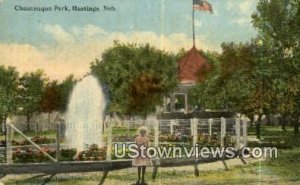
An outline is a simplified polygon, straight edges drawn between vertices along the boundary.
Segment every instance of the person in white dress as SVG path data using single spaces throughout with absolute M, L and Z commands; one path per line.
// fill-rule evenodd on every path
M 139 151 L 140 155 L 132 160 L 132 165 L 138 168 L 138 179 L 136 183 L 136 185 L 146 185 L 145 181 L 145 177 L 146 167 L 150 165 L 150 159 L 146 156 L 142 157 L 141 155 L 141 151 Z M 149 139 L 147 136 L 147 128 L 143 126 L 139 130 L 139 137 L 138 135 L 135 139 L 135 141 L 139 148 L 143 145 L 146 149 L 149 145 Z M 146 154 L 146 150 L 145 148 L 143 152 L 145 156 Z

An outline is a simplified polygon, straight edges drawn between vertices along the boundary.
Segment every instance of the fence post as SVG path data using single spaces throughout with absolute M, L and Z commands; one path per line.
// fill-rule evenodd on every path
M 11 136 L 10 120 L 8 117 L 5 121 L 6 125 L 6 133 L 5 131 L 6 137 L 6 162 L 7 164 L 11 164 L 13 163 L 12 156 L 11 140 L 12 139 Z
M 240 118 L 236 118 L 235 120 L 235 124 L 236 136 L 236 148 L 239 149 L 240 147 Z
M 60 160 L 60 147 L 61 131 L 61 125 L 60 121 L 58 121 L 56 127 L 57 125 L 56 140 L 56 159 L 58 163 Z
M 209 130 L 209 135 L 212 136 L 212 130 L 213 120 L 211 117 L 209 120 L 208 118 Z
M 170 122 L 170 134 L 173 134 L 174 132 L 174 128 L 175 122 L 176 121 L 172 120 Z
M 226 134 L 226 119 L 222 117 L 221 118 L 221 147 L 224 147 L 224 141 Z
M 193 119 L 195 118 L 191 118 L 190 121 L 190 122 L 191 135 L 194 135 L 194 123 Z
M 193 141 L 193 145 L 194 147 L 197 143 L 198 135 L 198 131 L 197 127 L 198 123 L 198 119 L 197 118 L 193 118 L 192 121 L 192 127 Z
M 107 135 L 107 147 L 106 160 L 111 160 L 112 144 L 112 124 L 110 120 L 110 117 L 108 117 L 106 125 L 107 124 L 108 124 Z
M 185 112 L 188 113 L 189 113 L 188 106 L 188 98 L 187 94 L 184 94 L 185 102 Z
M 243 142 L 244 146 L 247 146 L 247 120 L 245 119 L 244 118 L 242 122 L 243 124 Z
M 156 119 L 154 123 L 154 146 L 157 147 L 159 146 L 159 121 Z

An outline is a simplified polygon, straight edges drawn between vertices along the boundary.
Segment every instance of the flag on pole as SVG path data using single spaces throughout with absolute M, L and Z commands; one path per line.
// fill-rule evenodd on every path
M 213 13 L 212 5 L 208 2 L 205 0 L 193 0 L 193 8 L 196 10 L 198 10 L 206 12 Z

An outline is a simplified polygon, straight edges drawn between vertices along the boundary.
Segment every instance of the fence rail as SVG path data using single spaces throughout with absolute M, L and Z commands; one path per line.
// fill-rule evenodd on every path
M 228 139 L 229 137 L 235 148 L 240 149 L 242 145 L 247 145 L 247 121 L 239 118 L 219 118 L 201 119 L 194 118 L 190 119 L 156 119 L 152 120 L 124 121 L 123 123 L 130 129 L 136 131 L 141 126 L 147 126 L 149 131 L 151 140 L 151 145 L 156 146 L 164 146 L 167 144 L 171 144 L 195 146 L 197 143 L 201 148 L 201 145 L 210 144 L 213 139 L 216 140 L 217 145 L 222 147 L 228 145 Z M 57 141 L 54 147 L 56 146 L 56 156 L 53 157 L 43 150 L 40 146 L 36 144 L 28 137 L 11 124 L 7 122 L 6 127 L 6 150 L 5 155 L 6 159 L 6 163 L 11 164 L 12 162 L 12 154 L 13 149 L 11 141 L 11 134 L 13 130 L 29 141 L 31 145 L 39 150 L 53 162 L 60 162 L 60 137 L 59 133 L 60 129 L 58 123 L 57 134 Z M 113 134 L 113 130 L 117 128 L 113 125 L 113 121 L 111 119 L 107 119 L 105 125 L 107 125 L 105 136 L 107 137 L 105 145 L 107 146 L 105 159 L 108 161 L 115 160 L 112 158 L 113 146 L 116 143 L 132 143 L 135 141 L 135 137 L 132 133 L 130 136 L 128 129 L 126 137 L 121 137 L 116 140 L 117 135 Z

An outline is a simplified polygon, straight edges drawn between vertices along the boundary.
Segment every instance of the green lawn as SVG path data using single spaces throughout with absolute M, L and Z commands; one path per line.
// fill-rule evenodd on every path
M 32 138 L 32 137 L 37 136 L 44 136 L 48 138 L 56 138 L 56 132 L 54 131 L 45 131 L 36 133 L 33 131 L 28 131 L 24 132 L 25 135 Z M 18 141 L 24 140 L 24 137 L 19 134 L 16 132 L 14 132 L 13 137 L 12 139 Z M 0 138 L 0 140 L 5 140 L 5 135 L 1 135 Z
M 113 127 L 112 131 L 112 135 L 115 136 L 122 135 L 135 136 L 137 133 L 137 128 L 133 128 L 121 127 Z

